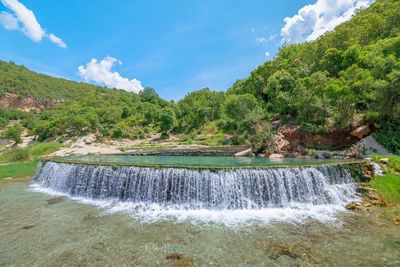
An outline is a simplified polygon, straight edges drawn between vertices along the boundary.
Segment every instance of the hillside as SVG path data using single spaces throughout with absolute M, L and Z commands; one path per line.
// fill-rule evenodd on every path
M 0 96 L 4 96 L 7 93 L 15 94 L 24 97 L 33 97 L 36 101 L 40 102 L 52 99 L 66 100 L 77 97 L 86 92 L 92 92 L 100 90 L 105 90 L 104 88 L 84 83 L 80 83 L 59 78 L 55 78 L 47 75 L 37 73 L 30 70 L 23 66 L 19 66 L 12 62 L 5 62 L 0 60 Z
M 155 133 L 163 133 L 164 138 L 170 133 L 180 134 L 183 142 L 190 142 L 207 138 L 218 144 L 251 145 L 254 152 L 267 154 L 282 152 L 281 143 L 296 142 L 296 147 L 290 149 L 300 149 L 300 153 L 304 153 L 304 148 L 317 148 L 323 146 L 333 149 L 347 147 L 359 140 L 349 133 L 360 126 L 370 129 L 381 143 L 394 152 L 400 153 L 400 72 L 400 1 L 390 0 L 378 0 L 370 8 L 360 11 L 349 21 L 338 26 L 334 31 L 327 33 L 315 41 L 300 44 L 284 45 L 274 59 L 266 62 L 254 70 L 248 78 L 238 81 L 225 93 L 211 91 L 207 88 L 190 93 L 177 103 L 162 100 L 152 88 L 146 88 L 140 95 L 51 77 L 33 72 L 21 66 L 0 61 L 0 96 L 4 97 L 10 94 L 31 99 L 43 103 L 50 100 L 58 100 L 46 108 L 52 108 L 41 112 L 21 113 L 13 110 L 1 111 L 4 123 L 11 119 L 22 119 L 22 124 L 41 140 L 54 139 L 63 136 L 77 136 L 95 132 L 99 138 L 144 138 Z M 293 135 L 292 129 L 296 129 L 296 141 L 287 137 Z
M 366 124 L 377 130 L 377 138 L 393 151 L 400 151 L 400 135 L 398 131 L 400 124 L 400 2 L 393 0 L 378 0 L 369 8 L 360 12 L 351 20 L 338 26 L 334 31 L 326 34 L 315 41 L 302 44 L 287 45 L 282 48 L 274 60 L 269 61 L 255 69 L 247 79 L 238 81 L 228 90 L 228 95 L 240 95 L 247 94 L 255 97 L 264 110 L 271 114 L 279 114 L 282 121 L 300 124 L 306 132 L 323 134 L 342 130 L 348 131 L 359 125 Z

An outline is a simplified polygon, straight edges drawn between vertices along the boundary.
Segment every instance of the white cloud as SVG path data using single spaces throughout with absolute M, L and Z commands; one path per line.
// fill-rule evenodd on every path
M 267 58 L 271 55 L 270 54 L 267 50 L 265 53 L 265 57 Z
M 18 30 L 22 31 L 25 35 L 35 42 L 40 42 L 43 38 L 47 37 L 54 43 L 60 47 L 66 48 L 66 44 L 59 38 L 52 34 L 48 34 L 41 26 L 37 20 L 34 13 L 17 0 L 1 0 L 1 3 L 13 13 L 5 12 L 3 11 L 0 15 L 0 22 L 6 30 Z
M 375 0 L 316 0 L 318 1 L 314 4 L 307 5 L 300 9 L 297 14 L 292 17 L 288 17 L 284 18 L 285 24 L 281 31 L 282 41 L 289 43 L 300 43 L 306 41 L 311 41 L 316 39 L 327 31 L 331 31 L 338 25 L 350 19 L 354 15 L 356 10 L 367 7 Z
M 78 66 L 79 75 L 87 82 L 93 81 L 97 83 L 105 85 L 106 87 L 113 88 L 123 89 L 129 92 L 139 93 L 143 88 L 140 81 L 136 79 L 132 79 L 130 80 L 121 76 L 118 72 L 112 72 L 112 69 L 115 64 L 122 64 L 122 62 L 112 57 L 108 56 L 99 62 L 94 58 L 84 66 Z
M 0 24 L 2 24 L 3 25 L 5 29 L 10 30 L 14 30 L 18 28 L 18 21 L 16 17 L 15 17 L 11 14 L 3 11 L 3 12 L 0 13 Z
M 49 34 L 49 39 L 54 43 L 60 47 L 62 48 L 66 48 L 67 47 L 63 40 L 53 34 Z

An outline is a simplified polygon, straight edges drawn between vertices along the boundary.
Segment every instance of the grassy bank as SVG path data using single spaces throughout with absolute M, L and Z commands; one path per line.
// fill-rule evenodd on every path
M 30 177 L 35 175 L 37 169 L 38 163 L 37 161 L 31 161 L 33 162 L 21 163 L 10 163 L 2 165 L 0 165 L 0 180 L 8 177 L 17 178 L 26 177 Z
M 376 178 L 371 181 L 371 186 L 377 190 L 379 194 L 387 200 L 390 204 L 395 205 L 400 205 L 400 156 L 389 156 L 377 155 L 373 157 L 375 162 L 380 163 L 381 158 L 388 158 L 389 162 L 386 167 L 384 167 L 386 174 L 382 176 L 376 176 Z
M 37 169 L 38 162 L 43 156 L 47 155 L 56 151 L 60 148 L 60 144 L 55 142 L 51 142 L 47 143 L 40 143 L 29 146 L 25 148 L 13 148 L 6 151 L 0 154 L 0 180 L 8 177 L 15 178 L 26 177 L 30 177 L 34 175 Z
M 39 160 L 42 156 L 47 155 L 56 151 L 62 146 L 58 143 L 54 142 L 50 142 L 46 143 L 39 143 L 29 146 L 25 148 L 13 148 L 6 151 L 0 154 L 0 163 L 24 162 L 28 162 L 35 161 Z

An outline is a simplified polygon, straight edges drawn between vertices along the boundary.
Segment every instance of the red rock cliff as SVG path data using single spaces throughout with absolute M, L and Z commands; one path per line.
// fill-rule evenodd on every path
M 58 103 L 63 102 L 62 100 L 53 99 L 41 101 L 36 101 L 35 98 L 30 96 L 24 97 L 14 94 L 6 93 L 6 95 L 1 98 L 0 99 L 0 108 L 11 108 L 18 109 L 26 111 L 37 110 L 49 109 L 53 107 L 54 105 Z

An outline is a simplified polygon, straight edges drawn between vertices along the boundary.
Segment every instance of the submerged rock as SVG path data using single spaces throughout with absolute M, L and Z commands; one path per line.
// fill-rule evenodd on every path
M 175 262 L 173 266 L 180 267 L 186 267 L 193 266 L 193 258 L 189 257 L 179 253 L 174 252 L 169 254 L 166 257 L 167 260 L 174 260 Z
M 28 226 L 23 226 L 22 229 L 26 230 L 30 229 L 34 227 L 34 225 L 26 225 Z
M 53 205 L 64 201 L 64 198 L 62 197 L 55 197 L 57 198 L 53 198 L 46 200 L 47 205 Z
M 178 260 L 183 258 L 184 256 L 185 255 L 178 253 L 174 252 L 169 254 L 166 256 L 166 259 L 171 260 Z
M 94 244 L 93 244 L 92 248 L 98 250 L 103 249 L 107 246 L 102 242 L 98 242 Z
M 293 259 L 296 259 L 300 257 L 298 254 L 293 251 L 290 247 L 284 245 L 276 244 L 278 245 L 274 245 L 271 252 L 268 255 L 270 258 L 275 260 L 279 258 L 280 256 L 284 255 L 289 257 Z

